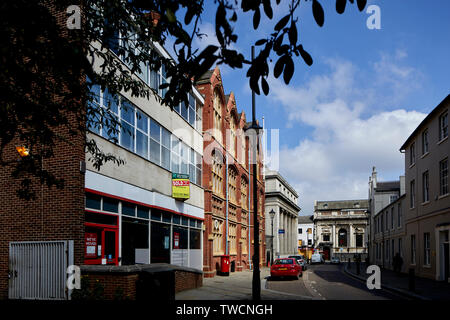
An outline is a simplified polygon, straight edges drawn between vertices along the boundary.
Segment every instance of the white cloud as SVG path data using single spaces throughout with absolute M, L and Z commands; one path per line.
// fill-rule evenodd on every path
M 372 166 L 376 166 L 381 175 L 396 178 L 404 173 L 404 158 L 398 149 L 426 115 L 415 111 L 409 111 L 399 108 L 393 110 L 377 111 L 376 101 L 384 98 L 384 86 L 392 85 L 392 78 L 399 89 L 417 73 L 413 68 L 399 66 L 382 55 L 381 60 L 373 65 L 381 71 L 391 66 L 391 74 L 384 79 L 380 75 L 374 87 L 363 87 L 358 80 L 361 71 L 350 62 L 331 60 L 327 61 L 332 73 L 312 77 L 309 82 L 301 86 L 285 86 L 278 80 L 271 79 L 271 97 L 280 104 L 288 112 L 290 124 L 301 123 L 312 126 L 314 130 L 310 137 L 299 140 L 295 147 L 285 147 L 280 150 L 280 171 L 300 193 L 300 204 L 303 214 L 312 214 L 314 200 L 333 200 L 359 198 L 367 198 L 368 189 L 367 185 Z M 404 57 L 407 53 L 396 53 Z

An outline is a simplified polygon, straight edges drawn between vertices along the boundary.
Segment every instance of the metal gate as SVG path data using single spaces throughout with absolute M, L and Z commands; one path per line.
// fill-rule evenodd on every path
M 19 242 L 10 242 L 9 247 L 9 299 L 32 299 L 61 300 L 69 298 L 66 290 L 67 267 L 73 264 L 73 239 L 66 241 Z

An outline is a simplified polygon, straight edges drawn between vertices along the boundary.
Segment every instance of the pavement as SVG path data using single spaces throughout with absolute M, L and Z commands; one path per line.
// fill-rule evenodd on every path
M 415 291 L 409 291 L 409 275 L 404 273 L 398 274 L 391 270 L 385 269 L 381 269 L 381 288 L 388 291 L 416 300 L 450 300 L 450 284 L 419 277 L 415 277 Z M 367 268 L 365 263 L 361 263 L 361 270 L 359 275 L 356 274 L 356 266 L 353 262 L 350 267 L 350 269 L 346 262 L 344 270 L 347 274 L 361 281 L 365 282 L 370 275 L 365 272 Z
M 227 276 L 216 276 L 212 278 L 203 278 L 203 287 L 180 292 L 175 295 L 175 300 L 252 300 L 252 286 L 253 272 L 249 270 L 245 270 L 240 272 L 234 272 Z M 267 286 L 267 279 L 270 275 L 270 269 L 267 267 L 262 267 L 260 272 L 261 288 L 261 300 L 315 300 L 314 298 L 300 295 L 285 293 L 268 289 Z

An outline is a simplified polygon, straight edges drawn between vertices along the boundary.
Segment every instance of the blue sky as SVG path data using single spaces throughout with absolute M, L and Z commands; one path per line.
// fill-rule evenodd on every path
M 295 73 L 288 87 L 281 79 L 269 78 L 271 88 L 269 96 L 256 96 L 257 118 L 264 116 L 266 129 L 278 129 L 280 143 L 279 170 L 300 194 L 299 204 L 302 209 L 301 214 L 312 214 L 314 200 L 330 200 L 366 198 L 368 178 L 373 166 L 377 167 L 379 179 L 394 180 L 403 174 L 403 156 L 398 149 L 411 132 L 432 109 L 450 93 L 450 0 L 421 1 L 417 0 L 368 0 L 368 6 L 373 4 L 379 6 L 381 14 L 381 30 L 369 30 L 366 25 L 369 14 L 348 3 L 344 15 L 337 14 L 334 7 L 335 1 L 321 0 L 325 13 L 325 25 L 321 28 L 314 22 L 311 10 L 311 2 L 303 2 L 298 13 L 300 21 L 299 36 L 304 47 L 315 60 L 310 68 L 299 58 L 295 64 Z M 250 46 L 254 41 L 271 32 L 275 22 L 285 14 L 288 1 L 283 0 L 279 8 L 274 8 L 275 18 L 271 21 L 262 18 L 260 30 L 253 31 L 251 15 L 240 12 L 235 28 L 238 38 L 237 47 L 250 59 Z M 246 111 L 247 119 L 251 119 L 251 94 L 245 74 L 247 70 L 235 70 L 225 67 L 221 67 L 225 92 L 233 91 L 236 96 L 238 109 Z M 209 38 L 197 43 L 201 47 L 214 42 L 214 25 L 215 11 L 213 6 L 208 6 L 201 26 L 203 32 L 210 34 Z

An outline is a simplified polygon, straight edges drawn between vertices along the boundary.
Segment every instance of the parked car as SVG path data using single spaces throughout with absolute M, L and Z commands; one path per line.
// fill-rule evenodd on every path
M 307 263 L 306 258 L 302 255 L 292 255 L 287 258 L 293 258 L 297 260 L 298 262 L 302 267 L 302 271 L 308 270 L 307 269 Z
M 331 264 L 340 264 L 340 259 L 337 257 L 332 257 L 331 260 Z
M 322 254 L 320 253 L 316 253 L 311 256 L 311 264 L 318 263 L 324 263 L 324 259 Z
M 270 274 L 272 278 L 279 277 L 293 277 L 298 278 L 302 276 L 302 268 L 300 264 L 298 264 L 297 260 L 293 258 L 281 258 L 275 260 L 271 267 Z

